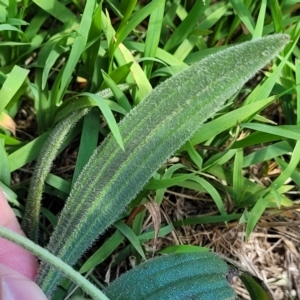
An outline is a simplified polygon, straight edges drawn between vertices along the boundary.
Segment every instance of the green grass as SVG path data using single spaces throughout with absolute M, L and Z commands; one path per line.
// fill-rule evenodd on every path
M 85 274 L 90 274 L 89 279 L 100 288 L 104 285 L 96 276 L 95 268 L 116 253 L 116 263 L 126 259 L 131 255 L 136 256 L 137 262 L 152 255 L 144 244 L 157 236 L 166 237 L 178 227 L 189 224 L 211 224 L 221 222 L 241 221 L 246 223 L 245 233 L 247 239 L 263 214 L 277 208 L 292 207 L 296 198 L 288 198 L 287 191 L 298 192 L 300 181 L 299 169 L 300 111 L 300 50 L 297 44 L 300 34 L 300 23 L 296 11 L 299 6 L 292 0 L 257 1 L 253 0 L 241 1 L 170 1 L 155 0 L 150 2 L 124 1 L 85 1 L 29 0 L 20 2 L 14 1 L 3 1 L 0 5 L 0 175 L 0 187 L 19 216 L 23 216 L 26 197 L 29 189 L 29 178 L 23 171 L 32 171 L 32 162 L 36 161 L 47 137 L 57 123 L 79 110 L 89 108 L 88 112 L 81 121 L 66 134 L 53 157 L 60 157 L 50 173 L 44 174 L 45 182 L 41 214 L 39 220 L 41 233 L 39 244 L 44 247 L 57 221 L 57 216 L 75 180 L 98 144 L 111 132 L 121 148 L 123 143 L 117 123 L 150 92 L 167 78 L 208 56 L 234 44 L 275 33 L 288 33 L 291 37 L 291 42 L 274 61 L 271 67 L 263 70 L 232 98 L 228 100 L 222 110 L 204 124 L 175 155 L 182 160 L 178 162 L 165 163 L 128 207 L 126 211 L 108 234 L 105 243 L 98 244 L 75 267 Z M 144 203 L 148 201 L 147 195 L 160 206 L 167 190 L 181 187 L 213 199 L 218 215 L 212 216 L 190 216 L 181 220 L 171 220 L 144 232 L 143 225 L 148 216 L 144 207 L 130 224 L 123 223 Z M 266 166 L 266 172 L 262 175 L 269 178 L 269 185 L 263 185 L 253 179 L 248 167 L 259 164 Z M 31 107 L 31 113 L 36 125 L 24 131 L 20 129 L 21 112 L 24 107 Z M 63 299 L 73 288 L 70 282 L 66 280 L 62 283 L 66 290 L 60 289 L 54 299 Z M 269 177 L 267 168 L 274 161 L 281 170 L 277 177 Z M 70 163 L 66 150 L 78 148 L 78 157 Z M 164 253 L 180 252 L 181 249 L 169 247 Z M 63 166 L 72 170 L 61 175 L 58 170 Z M 229 198 L 232 205 L 229 211 L 224 200 Z M 13 136 L 12 121 L 17 130 L 17 135 Z M 79 77 L 84 79 L 84 85 L 77 82 Z

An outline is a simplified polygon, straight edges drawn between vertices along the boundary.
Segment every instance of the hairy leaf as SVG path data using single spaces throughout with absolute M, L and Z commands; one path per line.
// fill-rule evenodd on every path
M 212 116 L 223 105 L 224 101 L 236 93 L 243 85 L 249 79 L 284 47 L 290 38 L 286 35 L 273 35 L 234 46 L 209 56 L 167 80 L 155 89 L 135 108 L 130 111 L 119 125 L 125 151 L 121 150 L 113 136 L 109 135 L 92 156 L 75 183 L 47 248 L 53 253 L 72 266 L 98 236 L 102 232 L 115 221 L 128 204 L 146 184 L 153 174 L 169 156 L 173 154 L 184 142 L 188 140 L 207 118 Z M 61 278 L 60 274 L 53 268 L 43 263 L 38 274 L 38 282 L 48 297 L 53 293 Z

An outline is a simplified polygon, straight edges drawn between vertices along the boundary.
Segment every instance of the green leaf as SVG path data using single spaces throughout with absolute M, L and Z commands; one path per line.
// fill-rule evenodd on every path
M 11 101 L 13 97 L 17 92 L 20 88 L 27 77 L 29 70 L 24 69 L 19 67 L 20 66 L 14 66 L 12 70 L 9 74 L 9 75 L 5 81 L 0 91 L 0 115 L 9 102 Z
M 225 277 L 229 269 L 226 263 L 222 261 L 219 257 L 210 252 L 202 252 L 198 253 L 180 253 L 163 256 L 149 260 L 130 271 L 124 274 L 113 282 L 104 292 L 110 299 L 129 300 L 165 300 L 169 299 L 180 300 L 184 299 L 205 300 L 213 299 L 235 299 L 235 294 Z
M 105 118 L 112 133 L 121 149 L 124 150 L 124 147 L 121 134 L 120 133 L 118 126 L 112 112 L 107 104 L 105 100 L 101 95 L 97 95 L 89 93 L 82 93 L 81 96 L 86 96 L 92 98 L 97 104 L 102 113 Z
M 260 131 L 275 135 L 280 136 L 284 138 L 288 138 L 296 140 L 300 140 L 300 126 L 298 125 L 290 125 L 274 126 L 256 123 L 245 123 L 241 125 L 243 128 L 254 129 L 252 130 Z
M 246 81 L 250 78 L 284 47 L 289 39 L 287 35 L 274 35 L 235 46 L 208 57 L 195 64 L 165 81 L 154 90 L 138 105 L 127 114 L 119 125 L 125 151 L 121 150 L 113 136 L 109 135 L 92 156 L 75 183 L 47 248 L 53 253 L 72 266 L 97 237 L 102 232 L 115 221 L 129 203 L 145 185 L 154 173 L 165 161 L 172 154 L 186 141 L 190 138 L 206 119 L 213 115 L 223 104 L 226 100 L 239 90 Z M 47 264 L 42 263 L 38 276 L 37 282 L 48 296 L 52 294 L 59 282 L 61 275 Z
M 58 1 L 56 0 L 33 0 L 34 4 L 35 3 L 48 13 L 63 23 L 69 22 L 69 21 L 73 19 L 74 20 L 76 19 L 75 15 L 64 5 Z
M 267 5 L 267 1 L 266 0 L 262 0 L 261 5 L 261 6 L 258 17 L 256 24 L 255 30 L 253 34 L 253 38 L 258 38 L 262 36 L 264 26 L 265 18 L 266 9 Z
M 87 0 L 85 6 L 81 21 L 78 30 L 78 34 L 75 39 L 70 55 L 63 71 L 61 81 L 61 85 L 57 96 L 59 103 L 71 78 L 73 72 L 80 57 L 83 52 L 86 45 L 88 39 L 88 35 L 92 20 L 92 17 L 96 1 L 94 0 Z
M 200 252 L 204 252 L 209 251 L 209 248 L 196 246 L 190 245 L 171 245 L 173 246 L 169 246 L 159 251 L 158 252 L 158 253 L 163 254 L 182 253 L 192 253 L 196 252 L 196 253 Z
M 233 189 L 234 201 L 238 204 L 240 201 L 242 196 L 243 180 L 242 182 L 243 175 L 242 175 L 243 155 L 243 149 L 238 149 L 236 152 L 234 161 L 233 172 Z
M 0 181 L 2 181 L 5 185 L 10 186 L 11 181 L 11 177 L 9 165 L 9 162 L 7 154 L 5 150 L 4 143 L 5 142 L 4 139 L 0 138 L 0 158 L 1 156 L 0 163 Z
M 176 29 L 169 39 L 164 48 L 167 51 L 173 50 L 177 46 L 184 41 L 184 39 L 188 37 L 188 36 L 194 28 L 194 27 L 202 16 L 203 13 L 209 4 L 210 1 L 205 1 L 209 3 L 206 3 L 202 1 L 195 1 L 195 2 L 192 8 L 187 16 L 183 21 Z
M 36 242 L 38 241 L 39 218 L 40 212 L 41 200 L 45 181 L 50 171 L 53 161 L 56 157 L 65 139 L 71 128 L 73 128 L 76 124 L 88 111 L 88 109 L 83 109 L 80 111 L 76 111 L 64 120 L 56 125 L 46 142 L 40 150 L 40 154 L 35 167 L 35 171 L 31 179 L 31 183 L 29 188 L 25 211 L 22 223 L 22 227 L 28 238 Z
M 273 298 L 270 294 L 266 288 L 264 283 L 258 278 L 250 275 L 245 272 L 242 272 L 240 276 L 239 276 L 249 293 L 252 300 L 273 300 Z
M 149 2 L 149 4 L 144 7 L 137 12 L 125 26 L 121 26 L 122 25 L 121 23 L 120 28 L 116 33 L 116 42 L 114 46 L 116 49 L 119 45 L 135 27 L 141 23 L 148 15 L 150 15 L 153 10 L 154 10 L 163 3 L 166 1 L 164 0 L 154 0 Z
M 249 31 L 253 35 L 255 23 L 244 1 L 236 0 L 230 0 L 230 2 L 236 12 L 238 16 Z
M 260 197 L 256 203 L 255 204 L 251 212 L 247 223 L 246 230 L 246 239 L 248 239 L 251 233 L 254 229 L 258 221 L 264 212 L 267 207 L 268 203 L 268 202 L 264 197 Z
M 10 171 L 12 172 L 22 167 L 23 166 L 27 163 L 35 159 L 39 156 L 40 150 L 43 145 L 45 142 L 50 132 L 46 132 L 17 150 L 10 154 L 8 158 L 9 159 Z
M 143 259 L 147 259 L 146 258 L 145 254 L 141 246 L 140 242 L 138 238 L 130 227 L 123 222 L 121 221 L 119 221 L 114 223 L 114 226 L 130 241 L 133 246 L 141 256 Z
M 165 3 L 163 3 L 155 9 L 151 14 L 149 20 L 149 24 L 147 28 L 147 33 L 146 37 L 145 46 L 144 56 L 147 57 L 155 57 L 158 48 L 160 36 L 161 28 L 162 30 L 163 16 L 165 7 Z M 144 61 L 143 66 L 144 71 L 148 78 L 150 78 L 153 62 L 148 60 L 149 61 Z
M 118 246 L 122 243 L 125 238 L 125 237 L 121 232 L 117 230 L 111 237 L 107 239 L 103 245 L 88 259 L 87 260 L 80 269 L 78 272 L 83 273 L 87 272 L 101 263 L 113 253 Z

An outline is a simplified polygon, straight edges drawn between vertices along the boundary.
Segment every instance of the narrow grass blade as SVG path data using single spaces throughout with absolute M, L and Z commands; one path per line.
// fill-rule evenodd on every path
M 296 72 L 295 70 L 296 80 L 296 89 L 297 109 L 297 125 L 300 125 L 300 60 L 298 59 L 296 59 L 295 64 Z
M 252 300 L 258 300 L 256 299 L 265 300 L 274 300 L 272 296 L 265 287 L 263 282 L 256 277 L 250 276 L 252 275 L 245 273 L 247 272 L 241 272 L 240 278 L 243 283 L 247 289 L 249 293 Z
M 74 14 L 64 5 L 60 2 L 56 0 L 33 0 L 34 4 L 35 3 L 44 10 L 55 18 L 62 22 L 63 23 L 69 22 L 71 20 L 76 20 L 76 18 Z
M 256 24 L 254 33 L 253 34 L 253 38 L 258 38 L 262 37 L 264 25 L 265 19 L 266 9 L 267 5 L 267 1 L 266 0 L 262 0 L 260 9 L 258 17 Z
M 116 249 L 123 241 L 125 237 L 118 229 L 112 236 L 108 238 L 102 246 L 89 258 L 86 261 L 80 269 L 79 271 L 81 274 L 87 272 L 101 263 L 113 253 Z
M 245 238 L 248 239 L 251 233 L 254 229 L 258 221 L 264 212 L 268 205 L 268 201 L 263 197 L 260 197 L 256 203 L 251 211 L 251 212 L 247 221 L 246 232 Z
M 0 91 L 0 115 L 9 102 L 11 101 L 13 97 L 17 92 L 19 90 L 23 83 L 26 79 L 29 72 L 29 70 L 24 69 L 17 66 L 14 66 L 12 70 L 9 74 L 9 75 L 5 81 Z
M 292 180 L 296 183 L 297 186 L 300 186 L 300 173 L 296 168 L 291 175 Z M 288 167 L 288 163 L 277 157 L 276 160 L 277 163 L 282 170 L 284 170 Z
M 166 63 L 171 66 L 180 66 L 187 67 L 188 65 L 186 63 L 179 59 L 174 57 L 173 55 L 164 50 L 160 48 L 157 48 L 156 54 L 155 57 L 160 60 Z M 145 50 L 145 45 L 144 45 L 140 43 L 129 41 L 124 41 L 124 46 L 125 46 L 130 50 L 136 50 L 140 52 L 144 52 Z
M 155 174 L 153 177 L 158 180 L 170 179 L 176 171 L 182 168 L 183 168 L 184 170 L 185 166 L 179 163 L 177 164 L 176 164 L 167 169 L 160 179 L 158 178 L 160 177 L 159 174 Z M 159 206 L 162 203 L 164 195 L 166 191 L 166 188 L 161 188 L 163 189 L 156 189 L 155 200 L 155 201 Z
M 298 140 L 293 151 L 290 161 L 286 169 L 282 172 L 281 172 L 280 176 L 273 181 L 271 185 L 273 188 L 277 189 L 283 185 L 284 185 L 285 181 L 291 176 L 296 169 L 299 163 L 300 159 L 300 141 Z
M 250 12 L 243 1 L 235 0 L 230 0 L 230 2 L 237 14 L 240 19 L 244 24 L 251 34 L 253 34 L 255 24 Z
M 276 68 L 273 72 L 270 77 L 269 77 L 261 84 L 256 87 L 246 99 L 244 102 L 244 105 L 252 103 L 268 97 L 270 94 L 276 82 L 280 76 L 281 72 L 287 61 L 298 41 L 298 39 L 295 39 L 292 44 L 291 48 L 279 65 Z
M 219 210 L 222 216 L 226 215 L 226 211 L 224 205 L 224 204 L 219 194 L 212 184 L 211 184 L 207 181 L 204 179 L 197 176 L 194 176 L 189 179 L 196 182 L 198 182 L 204 188 L 207 193 L 211 196 Z
M 144 55 L 146 57 L 155 57 L 159 43 L 160 35 L 161 30 L 163 22 L 163 17 L 165 5 L 164 1 L 161 5 L 156 8 L 150 15 L 145 44 L 145 48 Z M 143 69 L 147 77 L 150 78 L 151 72 L 152 71 L 153 61 L 148 60 L 143 62 Z
M 78 35 L 75 39 L 72 49 L 67 62 L 63 71 L 61 80 L 61 84 L 57 96 L 59 102 L 63 95 L 72 76 L 72 74 L 80 57 L 83 52 L 87 42 L 89 30 L 90 28 L 95 5 L 97 0 L 87 0 L 85 6 L 81 21 L 78 30 Z
M 242 189 L 243 185 L 242 181 L 243 175 L 242 175 L 243 155 L 243 149 L 238 149 L 236 152 L 234 161 L 233 170 L 233 188 L 234 200 L 237 205 L 240 201 L 242 196 Z
M 140 242 L 135 234 L 131 228 L 123 222 L 121 221 L 119 221 L 114 223 L 114 227 L 115 227 L 130 241 L 133 246 L 141 256 L 145 261 L 146 259 L 146 257 L 144 252 L 141 246 Z
M 206 17 L 205 18 L 199 25 L 197 28 L 198 29 L 209 29 L 219 21 L 228 10 L 230 7 L 230 3 L 225 4 L 224 2 L 216 2 L 214 5 L 209 7 L 205 12 Z
M 124 147 L 121 135 L 117 124 L 112 112 L 107 104 L 105 100 L 101 95 L 97 95 L 89 93 L 82 93 L 81 96 L 87 96 L 93 99 L 97 104 L 102 113 L 106 120 L 113 136 L 114 136 L 119 146 L 124 150 Z
M 271 134 L 275 135 L 280 136 L 283 138 L 288 138 L 296 140 L 300 140 L 300 130 L 299 126 L 288 125 L 278 126 L 272 126 L 263 124 L 253 123 L 245 123 L 241 125 L 244 128 L 260 131 Z
M 154 239 L 156 234 L 155 230 L 150 230 L 138 236 L 138 237 L 141 242 L 141 243 L 147 241 L 151 239 Z M 170 224 L 164 227 L 161 227 L 158 233 L 158 237 L 163 237 L 169 234 L 176 229 L 173 226 L 173 224 Z
M 190 245 L 171 245 L 173 246 L 169 246 L 159 251 L 158 252 L 158 253 L 163 254 L 182 253 L 191 253 L 208 252 L 209 250 L 209 248 L 196 246 Z
M 173 33 L 166 44 L 164 48 L 165 51 L 168 51 L 172 50 L 183 42 L 185 38 L 187 38 L 190 33 L 194 28 L 197 23 L 205 10 L 208 6 L 210 1 L 201 2 L 203 1 L 196 1 L 193 6 L 187 17 L 180 24 Z M 209 2 L 207 4 L 204 2 L 207 2 Z
M 145 185 L 152 175 L 170 155 L 192 136 L 202 123 L 221 107 L 225 100 L 237 92 L 246 81 L 250 78 L 285 46 L 289 39 L 287 35 L 274 35 L 232 47 L 209 57 L 175 75 L 161 84 L 137 106 L 129 112 L 119 124 L 120 133 L 123 139 L 125 152 L 121 150 L 114 137 L 110 135 L 94 153 L 78 178 L 72 190 L 47 248 L 53 253 L 69 264 L 73 265 L 99 234 L 114 222 L 127 205 Z M 49 298 L 60 281 L 61 274 L 46 264 L 42 264 L 37 281 Z
M 75 169 L 72 180 L 72 184 L 75 182 L 78 176 L 81 172 L 84 166 L 96 148 L 98 143 L 99 127 L 99 110 L 96 108 L 89 110 L 88 114 L 84 116 L 83 126 L 82 129 L 79 149 L 78 152 Z
M 238 123 L 244 120 L 248 120 L 249 119 L 258 112 L 274 101 L 277 97 L 270 97 L 270 98 L 256 102 L 227 113 L 222 116 L 203 125 L 200 130 L 195 133 L 191 140 L 192 145 L 196 145 L 209 139 L 217 135 L 225 130 L 227 130 L 233 127 Z M 181 150 L 186 150 L 183 146 Z
M 165 0 L 153 0 L 147 5 L 138 11 L 130 20 L 126 25 L 120 27 L 116 33 L 116 41 L 114 46 L 115 50 L 119 45 L 135 27 L 143 21 L 146 17 L 150 15 L 152 11 L 165 2 Z
M 19 149 L 10 154 L 8 158 L 9 160 L 10 168 L 11 172 L 12 172 L 22 167 L 29 162 L 37 158 L 40 152 L 41 147 L 42 147 L 46 140 L 50 132 L 46 132 Z
M 186 148 L 189 156 L 193 162 L 194 163 L 195 163 L 198 168 L 199 171 L 203 170 L 202 169 L 203 160 L 200 154 L 199 154 L 189 140 L 186 144 Z
M 138 92 L 135 98 L 135 104 L 137 104 L 152 91 L 152 87 L 148 79 L 140 66 L 136 61 L 129 50 L 122 44 L 120 44 L 116 50 L 115 55 L 116 60 L 118 61 L 119 65 L 123 65 L 127 63 L 132 63 L 131 69 L 131 73 L 128 77 L 128 81 L 127 82 L 132 84 L 136 84 L 138 88 Z
M 103 77 L 107 85 L 111 90 L 120 106 L 126 110 L 126 111 L 130 111 L 131 107 L 131 106 L 126 96 L 125 95 L 117 85 L 110 77 L 108 74 L 103 71 L 102 70 Z
M 282 17 L 280 5 L 278 1 L 279 0 L 273 0 L 275 1 L 270 1 L 268 2 L 271 12 L 271 14 L 275 30 L 276 33 L 278 33 L 282 32 L 282 26 L 281 22 L 283 19 L 283 15 Z
M 249 167 L 251 165 L 259 164 L 259 163 L 276 158 L 277 157 L 288 153 L 293 151 L 293 149 L 290 144 L 286 141 L 283 141 L 270 145 L 263 148 L 244 157 L 243 164 L 243 168 Z
M 0 163 L 0 181 L 4 183 L 5 185 L 10 186 L 11 180 L 10 170 L 8 157 L 7 156 L 4 145 L 5 145 L 4 140 L 5 139 L 0 138 L 0 158 L 1 156 Z

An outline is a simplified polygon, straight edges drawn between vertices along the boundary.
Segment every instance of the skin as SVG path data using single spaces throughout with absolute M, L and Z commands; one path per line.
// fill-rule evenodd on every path
M 47 299 L 40 289 L 33 281 L 37 273 L 38 265 L 38 261 L 32 254 L 21 247 L 7 240 L 0 237 L 0 300 L 24 300 L 28 299 L 35 300 L 42 300 Z M 25 236 L 24 232 L 22 231 L 19 223 L 13 211 L 6 200 L 2 192 L 0 190 L 0 226 L 3 226 L 21 235 Z

